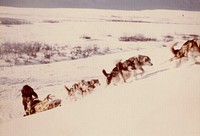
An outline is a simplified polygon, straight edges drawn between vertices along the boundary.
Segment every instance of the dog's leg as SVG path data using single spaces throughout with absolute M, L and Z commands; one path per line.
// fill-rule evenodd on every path
M 196 53 L 198 52 L 192 52 L 192 51 L 188 53 L 188 58 L 193 61 L 191 62 L 194 63 L 198 62 L 196 58 L 196 57 L 200 56 L 200 52 Z
M 107 84 L 108 86 L 111 82 L 112 78 L 111 74 L 108 78 L 107 76 Z
M 81 93 L 82 97 L 84 97 L 84 93 L 86 93 L 86 91 L 82 88 L 80 88 Z
M 124 76 L 122 71 L 123 67 L 121 62 L 120 62 L 116 65 L 119 72 L 124 82 L 126 82 L 126 80 Z
M 142 67 L 138 68 L 143 72 L 140 73 L 141 77 L 144 73 L 144 69 Z
M 136 80 L 138 80 L 136 70 L 133 70 L 133 76 L 134 76 Z
M 84 97 L 84 90 L 81 90 L 82 94 L 82 97 Z
M 180 66 L 181 62 L 181 58 L 179 58 L 175 56 L 170 59 L 168 60 L 171 62 L 175 60 L 176 60 L 175 63 L 176 63 L 175 66 L 176 68 Z
M 191 59 L 193 63 L 196 63 L 197 61 L 195 56 L 191 56 Z
M 170 62 L 181 58 L 182 57 L 173 56 L 175 57 L 173 57 L 170 59 L 169 60 Z
M 174 60 L 175 58 L 176 57 L 171 57 L 173 58 L 169 59 L 170 62 Z
M 126 83 L 126 80 L 124 76 L 122 71 L 120 71 L 120 74 L 124 82 Z
M 180 67 L 182 62 L 182 58 L 178 59 L 177 58 L 176 64 L 176 68 Z

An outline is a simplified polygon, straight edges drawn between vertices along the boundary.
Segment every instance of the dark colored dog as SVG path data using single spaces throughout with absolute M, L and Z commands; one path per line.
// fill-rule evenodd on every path
M 121 76 L 121 78 L 122 78 L 125 83 L 127 79 L 130 78 L 132 72 L 134 72 L 134 75 L 137 79 L 135 71 L 137 70 L 141 70 L 142 72 L 141 74 L 145 73 L 144 72 L 144 68 L 143 70 L 142 66 L 147 65 L 152 66 L 153 64 L 151 63 L 151 59 L 147 56 L 142 55 L 138 55 L 138 57 L 132 57 L 128 59 L 123 62 L 118 62 L 111 72 L 112 73 L 108 73 L 103 69 L 102 71 L 104 75 L 105 75 L 107 79 L 107 84 L 109 85 L 113 79 L 114 80 L 116 81 L 114 82 L 119 82 Z
M 96 86 L 100 85 L 100 83 L 98 79 L 93 79 L 89 81 L 88 80 L 86 86 L 89 93 L 91 93 L 96 87 Z
M 184 58 L 188 59 L 190 57 L 196 62 L 197 62 L 196 59 L 196 57 L 200 56 L 200 40 L 192 39 L 194 40 L 189 40 L 184 43 L 180 49 L 174 49 L 174 45 L 175 46 L 178 44 L 176 43 L 171 47 L 171 51 L 174 55 L 174 57 L 173 57 L 168 61 L 172 61 L 178 59 L 179 59 L 178 65 L 177 65 L 178 67 L 181 63 L 181 60 Z
M 84 94 L 90 93 L 95 89 L 97 85 L 101 85 L 100 84 L 98 79 L 93 79 L 88 81 L 82 80 L 80 82 L 76 83 L 73 84 L 71 88 L 69 88 L 66 86 L 64 86 L 68 93 L 68 96 L 73 97 L 75 97 L 76 94 L 82 94 L 80 95 L 84 96 Z

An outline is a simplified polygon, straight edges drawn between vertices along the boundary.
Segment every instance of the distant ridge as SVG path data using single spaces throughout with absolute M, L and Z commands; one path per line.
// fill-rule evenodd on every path
M 200 11 L 200 0 L 1 0 L 0 2 L 0 6 L 6 6 L 21 7 L 40 8 L 87 8 L 104 9 L 108 9 L 127 10 L 135 10 L 154 9 L 164 9 L 179 10 L 196 11 Z

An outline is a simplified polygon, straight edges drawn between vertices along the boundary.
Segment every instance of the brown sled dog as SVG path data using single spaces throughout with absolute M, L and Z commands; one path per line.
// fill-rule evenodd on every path
M 100 83 L 98 79 L 92 79 L 87 81 L 86 80 L 82 80 L 79 82 L 73 84 L 71 88 L 68 88 L 68 87 L 64 85 L 64 86 L 68 93 L 68 96 L 71 97 L 75 96 L 77 94 L 81 94 L 83 97 L 85 93 L 86 94 L 93 92 L 96 87 L 96 86 L 100 85 Z
M 168 61 L 172 61 L 178 59 L 179 59 L 177 66 L 179 66 L 180 65 L 183 58 L 186 58 L 188 61 L 189 57 L 193 59 L 196 62 L 194 63 L 199 63 L 196 61 L 196 57 L 200 56 L 200 40 L 194 39 L 193 40 L 189 40 L 184 43 L 180 49 L 174 49 L 174 45 L 175 46 L 178 44 L 176 43 L 171 47 L 171 51 L 174 55 L 174 57 L 173 57 Z
M 132 57 L 128 59 L 123 62 L 118 62 L 111 72 L 112 73 L 107 73 L 104 68 L 102 71 L 102 73 L 106 76 L 107 80 L 107 84 L 109 85 L 110 84 L 112 80 L 116 80 L 113 82 L 119 82 L 121 76 L 121 78 L 122 78 L 125 83 L 126 81 L 131 75 L 133 71 L 134 73 L 135 78 L 137 78 L 136 75 L 135 71 L 137 70 L 141 70 L 142 72 L 141 74 L 145 73 L 144 72 L 144 68 L 143 70 L 142 66 L 147 65 L 152 66 L 153 64 L 152 65 L 151 60 L 148 56 L 142 55 L 138 55 L 138 57 Z

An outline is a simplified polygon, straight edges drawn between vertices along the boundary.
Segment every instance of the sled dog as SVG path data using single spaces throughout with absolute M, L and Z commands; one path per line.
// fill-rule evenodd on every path
M 199 55 L 200 57 L 200 40 L 194 39 L 193 40 L 189 40 L 184 43 L 180 49 L 174 49 L 174 48 L 178 43 L 173 44 L 170 49 L 171 49 L 172 54 L 173 52 L 174 57 L 172 57 L 169 61 L 177 60 L 178 58 L 178 62 L 177 66 L 179 66 L 181 63 L 182 59 L 184 59 L 184 58 L 188 60 L 190 58 L 191 58 L 196 62 L 194 63 L 198 63 L 196 59 Z
M 121 62 L 121 61 L 117 63 L 115 67 L 114 67 L 110 73 L 107 73 L 105 69 L 102 70 L 102 73 L 106 76 L 107 80 L 106 81 L 108 85 L 113 81 L 115 85 L 115 82 L 119 82 L 121 78 L 122 78 L 125 83 L 127 79 L 130 78 L 130 77 L 133 71 L 133 73 L 135 78 L 137 78 L 136 70 L 138 70 L 142 71 L 141 74 L 141 76 L 144 72 L 144 69 L 142 67 L 146 65 L 152 66 L 153 64 L 151 63 L 151 59 L 147 56 L 143 55 L 139 55 L 136 57 L 132 57 L 128 59 L 123 62 Z
M 85 81 L 87 80 L 82 80 L 79 82 L 73 84 L 71 88 L 69 88 L 66 86 L 64 86 L 68 93 L 69 98 L 70 97 L 73 97 L 77 94 L 81 94 L 83 97 L 85 93 L 86 94 L 87 94 L 92 92 L 96 87 L 96 86 L 100 85 L 100 83 L 98 79 L 91 79 L 93 80 Z

